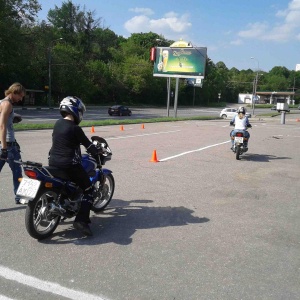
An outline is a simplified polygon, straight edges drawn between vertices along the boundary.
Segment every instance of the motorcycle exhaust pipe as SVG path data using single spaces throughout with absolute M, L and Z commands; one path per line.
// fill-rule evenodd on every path
M 56 206 L 54 203 L 51 203 L 50 205 L 49 212 L 60 216 L 65 217 L 66 215 L 66 210 L 61 207 Z

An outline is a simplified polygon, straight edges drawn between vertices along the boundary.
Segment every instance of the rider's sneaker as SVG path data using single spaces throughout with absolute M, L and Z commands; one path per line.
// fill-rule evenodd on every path
M 248 151 L 248 147 L 244 147 L 244 152 L 247 152 Z
M 15 204 L 19 205 L 20 204 L 27 204 L 28 203 L 28 199 L 22 198 L 16 198 L 15 200 Z
M 19 200 L 19 204 L 28 204 L 29 200 L 24 198 L 22 198 Z
M 84 222 L 78 221 L 74 221 L 73 225 L 75 229 L 76 229 L 82 233 L 83 234 L 87 236 L 92 236 L 93 234 L 90 228 L 89 229 L 89 225 Z

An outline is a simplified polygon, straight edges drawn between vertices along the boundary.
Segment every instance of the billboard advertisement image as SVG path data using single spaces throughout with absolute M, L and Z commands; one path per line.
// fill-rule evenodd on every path
M 176 47 L 173 48 L 169 47 L 157 47 L 156 49 L 153 75 L 159 77 L 170 77 L 189 78 L 194 77 L 200 78 L 204 78 L 205 73 L 205 69 L 207 54 L 207 48 L 201 47 L 186 47 L 182 48 Z

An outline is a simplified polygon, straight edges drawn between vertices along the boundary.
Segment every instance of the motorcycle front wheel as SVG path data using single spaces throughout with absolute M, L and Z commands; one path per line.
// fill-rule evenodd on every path
M 99 212 L 103 210 L 110 202 L 113 196 L 114 191 L 115 187 L 115 183 L 114 178 L 112 174 L 103 175 L 105 176 L 103 187 L 100 181 L 97 181 L 94 186 L 93 195 L 94 201 L 91 209 L 95 212 Z
M 52 235 L 58 225 L 60 220 L 60 216 L 55 215 L 49 212 L 49 203 L 50 205 L 49 198 L 51 202 L 57 198 L 57 193 L 51 190 L 47 190 L 42 188 L 38 192 L 36 197 L 31 201 L 30 200 L 26 209 L 25 218 L 25 225 L 28 232 L 30 236 L 34 238 L 39 240 L 44 239 Z

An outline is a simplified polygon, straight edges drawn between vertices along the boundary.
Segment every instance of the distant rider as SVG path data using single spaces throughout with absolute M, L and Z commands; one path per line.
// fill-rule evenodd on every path
M 94 155 L 98 154 L 98 149 L 92 143 L 85 134 L 79 124 L 83 118 L 83 114 L 86 110 L 85 106 L 81 100 L 74 96 L 68 96 L 61 101 L 60 106 L 60 112 L 63 118 L 59 119 L 55 124 L 52 136 L 52 146 L 50 150 L 49 161 L 49 165 L 62 169 L 67 173 L 71 180 L 77 184 L 83 191 L 84 195 L 82 200 L 80 209 L 73 224 L 74 228 L 86 235 L 91 236 L 92 234 L 88 224 L 91 223 L 89 216 L 91 207 L 93 202 L 92 187 L 89 177 L 81 163 L 82 160 L 80 146 L 82 144 L 88 152 Z
M 248 143 L 250 136 L 249 132 L 245 129 L 253 127 L 252 126 L 249 122 L 248 117 L 244 114 L 246 114 L 246 109 L 242 106 L 238 108 L 237 112 L 238 114 L 230 121 L 230 125 L 235 126 L 234 130 L 232 130 L 230 134 L 231 138 L 231 142 L 232 144 L 231 150 L 233 150 L 234 141 L 234 137 L 237 132 L 242 132 L 244 133 L 244 137 L 248 139 L 247 140 L 244 144 L 244 151 L 245 153 L 248 149 Z

